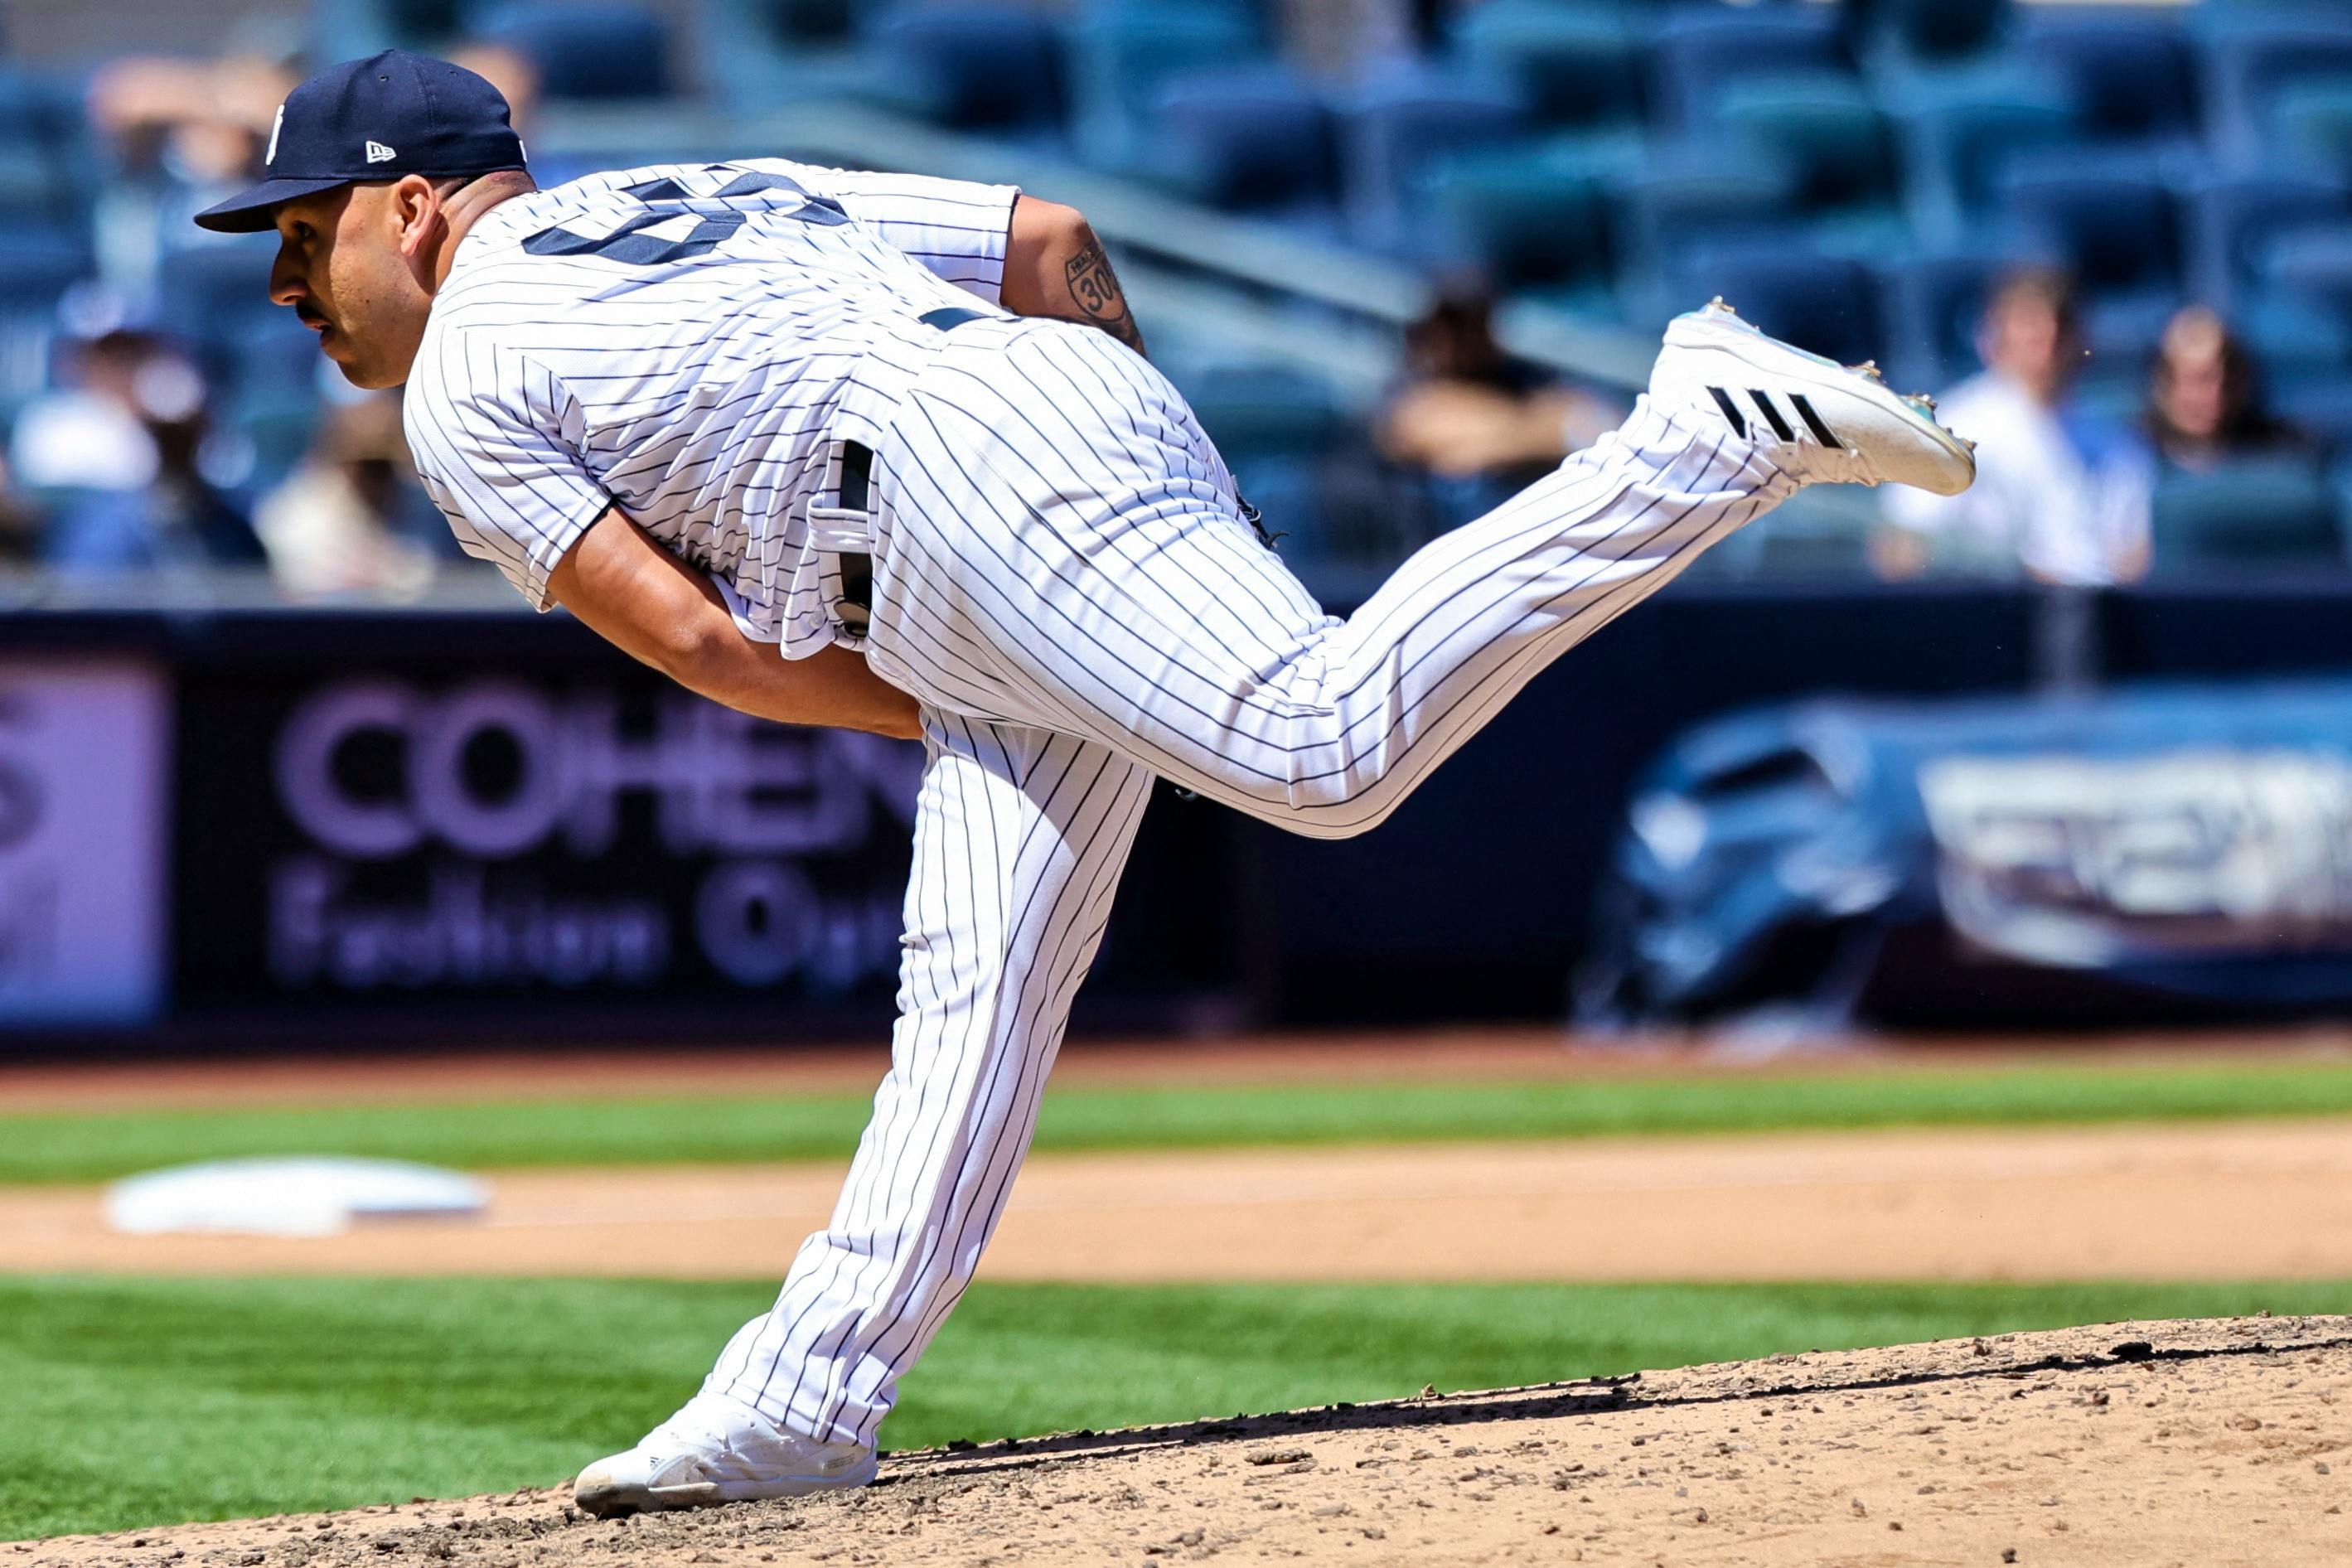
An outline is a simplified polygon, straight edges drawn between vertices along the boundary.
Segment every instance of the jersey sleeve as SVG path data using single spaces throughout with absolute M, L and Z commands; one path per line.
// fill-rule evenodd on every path
M 917 175 L 836 170 L 775 160 L 746 160 L 744 166 L 785 172 L 809 192 L 835 199 L 850 216 L 877 230 L 891 245 L 945 280 L 992 304 L 999 304 L 1011 220 L 1019 187 Z
M 613 503 L 576 456 L 581 416 L 577 400 L 545 369 L 488 343 L 468 342 L 461 332 L 427 363 L 422 354 L 404 402 L 404 416 L 418 475 L 467 553 L 493 563 L 537 610 L 551 608 L 547 580 L 557 563 Z

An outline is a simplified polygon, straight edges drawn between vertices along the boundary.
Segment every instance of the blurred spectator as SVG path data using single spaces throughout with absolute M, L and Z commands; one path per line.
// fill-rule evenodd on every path
M 1376 434 L 1381 451 L 1393 460 L 1446 481 L 1471 481 L 1470 489 L 1499 497 L 1522 488 L 1618 424 L 1624 412 L 1599 396 L 1561 384 L 1547 373 L 1507 353 L 1493 334 L 1491 298 L 1482 291 L 1461 289 L 1443 292 L 1428 314 L 1407 329 L 1404 378 L 1381 415 Z
M 142 411 L 138 377 L 157 353 L 156 341 L 142 333 L 113 330 L 78 346 L 66 356 L 63 386 L 33 398 L 17 417 L 12 437 L 10 458 L 21 483 L 40 489 L 113 490 L 139 489 L 153 482 L 160 463 L 156 446 Z
M 2129 429 L 2097 418 L 2071 400 L 2070 386 L 2083 354 L 2074 294 L 2064 276 L 2038 267 L 2014 273 L 1997 289 L 1979 331 L 1979 347 L 1987 369 L 1944 395 L 1939 416 L 1950 429 L 1979 443 L 1977 481 L 1959 497 L 1945 498 L 1906 489 L 1888 491 L 1884 513 L 1893 526 L 1874 541 L 1874 557 L 1885 576 L 1909 576 L 1927 567 L 2023 570 L 2043 581 L 2085 586 L 2131 581 L 2145 574 L 2148 563 L 2151 463 L 2145 447 Z
M 2192 305 L 2175 315 L 2164 332 L 2152 368 L 2145 428 L 2158 458 L 2166 465 L 2192 472 L 2209 472 L 2232 458 L 2288 455 L 2304 450 L 2306 445 L 2291 426 L 2269 416 L 2260 404 L 2254 362 L 2213 310 Z
M 100 188 L 93 215 L 100 272 L 108 284 L 142 307 L 152 303 L 158 258 L 164 250 L 209 241 L 187 223 L 194 213 L 258 175 L 278 105 L 299 79 L 290 61 L 251 53 L 237 53 L 208 62 L 130 55 L 105 64 L 92 77 L 86 96 L 87 115 L 111 152 L 111 175 Z
M 29 409 L 18 430 L 20 471 L 26 483 L 76 492 L 62 503 L 47 536 L 44 558 L 63 571 L 106 573 L 177 566 L 260 563 L 262 549 L 243 512 L 207 477 L 209 418 L 204 378 L 193 362 L 156 338 L 139 332 L 115 331 L 92 342 L 81 353 L 84 402 L 50 425 Z M 77 451 L 71 433 L 78 426 L 103 437 Z M 66 416 L 86 421 L 76 427 Z
M 107 137 L 124 173 L 163 168 L 194 183 L 215 184 L 245 179 L 257 168 L 278 105 L 298 79 L 285 62 L 242 54 L 209 62 L 130 55 L 107 63 L 91 79 L 87 100 L 91 125 Z
M 431 582 L 442 545 L 454 552 L 454 538 L 415 479 L 403 432 L 398 394 L 375 394 L 331 410 L 304 461 L 257 508 L 256 523 L 278 585 L 295 597 L 313 597 L 353 592 L 407 598 L 422 592 Z

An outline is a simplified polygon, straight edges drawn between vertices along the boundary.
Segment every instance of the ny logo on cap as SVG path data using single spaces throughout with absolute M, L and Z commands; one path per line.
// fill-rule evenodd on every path
M 365 160 L 370 164 L 394 160 L 397 155 L 394 148 L 370 139 L 365 143 Z
M 285 105 L 281 102 L 277 110 L 264 160 L 265 165 L 274 164 L 277 151 L 285 116 Z

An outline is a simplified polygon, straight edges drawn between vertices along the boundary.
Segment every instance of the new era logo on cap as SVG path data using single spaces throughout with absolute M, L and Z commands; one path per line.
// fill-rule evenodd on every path
M 383 181 L 412 174 L 436 179 L 524 168 L 524 155 L 503 98 L 481 77 L 445 61 L 397 49 L 329 68 L 297 87 L 278 109 L 264 161 L 268 176 L 261 184 L 196 216 L 197 224 L 220 232 L 259 231 L 273 226 L 276 208 L 286 202 L 357 182 Z

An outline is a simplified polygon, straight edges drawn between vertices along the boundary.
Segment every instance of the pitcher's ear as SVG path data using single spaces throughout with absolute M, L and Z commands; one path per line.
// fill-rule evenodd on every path
M 424 175 L 413 174 L 401 176 L 387 189 L 387 219 L 403 256 L 415 259 L 436 237 L 442 223 L 442 205 L 435 183 Z

